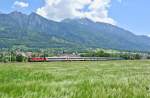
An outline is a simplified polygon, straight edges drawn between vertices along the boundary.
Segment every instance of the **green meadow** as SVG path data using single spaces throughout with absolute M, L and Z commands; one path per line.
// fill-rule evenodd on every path
M 30 63 L 0 63 L 0 98 L 150 98 L 150 61 L 138 60 L 140 61 L 109 61 L 87 62 L 50 62 Z

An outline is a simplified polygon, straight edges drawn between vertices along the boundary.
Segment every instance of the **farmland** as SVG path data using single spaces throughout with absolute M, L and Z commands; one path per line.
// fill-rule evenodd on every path
M 29 63 L 0 63 L 0 98 L 145 98 L 150 97 L 150 61 L 146 60 L 141 60 L 137 61 L 114 61 L 82 62 L 51 62 Z

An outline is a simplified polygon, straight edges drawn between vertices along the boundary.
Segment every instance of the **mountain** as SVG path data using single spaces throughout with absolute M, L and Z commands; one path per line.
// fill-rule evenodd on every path
M 41 16 L 35 13 L 32 13 L 29 15 L 24 14 L 20 12 L 15 11 L 8 14 L 0 14 L 0 48 L 10 48 L 14 46 L 22 45 L 27 47 L 36 48 L 65 48 L 109 48 L 113 49 L 130 50 L 149 51 L 150 49 L 150 38 L 146 36 L 139 36 L 135 35 L 131 32 L 118 27 L 110 24 L 97 22 L 94 22 L 90 20 L 85 18 L 83 19 L 66 19 L 60 22 L 56 22 L 51 20 L 48 20 Z

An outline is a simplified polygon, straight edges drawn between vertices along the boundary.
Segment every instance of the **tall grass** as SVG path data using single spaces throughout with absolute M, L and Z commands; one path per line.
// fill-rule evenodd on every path
M 12 63 L 0 64 L 0 98 L 149 98 L 150 96 L 150 61 L 105 61 L 103 62 L 61 62 L 27 63 Z

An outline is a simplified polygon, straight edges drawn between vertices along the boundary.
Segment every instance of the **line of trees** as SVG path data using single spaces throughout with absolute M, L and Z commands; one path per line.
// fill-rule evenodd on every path
M 20 54 L 12 53 L 14 52 L 9 53 L 3 52 L 5 53 L 0 53 L 0 62 L 27 62 L 28 60 L 28 58 Z
M 95 51 L 97 52 L 93 51 L 90 51 L 86 53 L 81 54 L 80 56 L 83 57 L 111 57 L 111 54 L 105 52 L 101 50 L 102 51 Z
M 108 53 L 102 50 L 98 51 L 90 51 L 86 53 L 81 54 L 80 56 L 83 57 L 120 57 L 127 60 L 135 60 L 142 59 L 142 56 L 140 54 L 136 53 L 132 54 L 134 53 Z
M 119 56 L 127 60 L 137 60 L 142 59 L 142 56 L 138 54 L 120 54 Z

